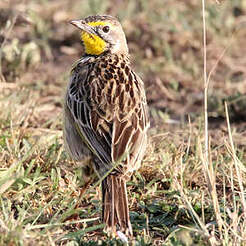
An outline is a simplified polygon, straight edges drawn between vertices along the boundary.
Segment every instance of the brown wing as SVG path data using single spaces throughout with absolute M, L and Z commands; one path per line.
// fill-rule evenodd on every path
M 96 75 L 90 70 L 90 66 L 77 67 L 79 68 L 73 73 L 67 96 L 67 105 L 74 119 L 76 129 L 82 140 L 101 162 L 97 162 L 96 169 L 101 169 L 99 173 L 102 174 L 111 169 L 113 163 L 126 154 L 127 158 L 127 165 L 123 165 L 124 169 L 130 170 L 137 169 L 136 162 L 142 158 L 146 144 L 146 132 L 149 125 L 145 93 L 143 83 L 139 77 L 133 72 L 128 67 L 127 72 L 123 74 L 124 78 L 119 85 L 113 77 L 109 80 L 99 75 L 102 74 L 107 75 L 107 71 L 101 71 Z M 94 71 L 100 68 L 93 68 Z M 126 172 L 117 168 L 121 172 Z
M 124 90 L 125 95 L 118 98 L 124 98 L 126 101 L 119 101 L 119 105 L 124 105 L 116 116 L 114 120 L 113 128 L 112 147 L 112 156 L 113 162 L 120 158 L 126 155 L 126 159 L 127 163 L 124 167 L 124 172 L 132 171 L 138 168 L 141 160 L 143 156 L 147 143 L 147 130 L 149 126 L 149 120 L 148 116 L 146 99 L 143 82 L 135 73 L 131 71 L 129 76 L 132 80 L 131 86 L 128 91 Z
M 111 152 L 112 130 L 108 132 L 98 131 L 96 126 L 101 120 L 100 116 L 96 114 L 91 105 L 90 88 L 88 83 L 89 79 L 90 69 L 93 69 L 88 65 L 84 65 L 78 64 L 74 69 L 71 76 L 71 81 L 69 85 L 66 97 L 66 105 L 70 112 L 73 117 L 71 123 L 76 130 L 80 140 L 75 143 L 68 143 L 68 145 L 73 146 L 82 144 L 79 141 L 83 141 L 94 154 L 98 157 L 101 162 L 102 169 L 108 171 L 111 167 Z

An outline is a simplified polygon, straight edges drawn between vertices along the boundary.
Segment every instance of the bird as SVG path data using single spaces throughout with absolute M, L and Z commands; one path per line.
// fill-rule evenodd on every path
M 74 161 L 82 162 L 86 159 L 83 165 L 85 172 L 89 176 L 95 173 L 101 181 L 102 197 L 102 220 L 105 225 L 105 231 L 113 235 L 119 232 L 129 236 L 133 235 L 132 227 L 130 219 L 126 183 L 132 175 L 141 165 L 147 145 L 147 131 L 149 127 L 149 116 L 144 83 L 136 73 L 132 70 L 126 37 L 122 27 L 117 18 L 109 15 L 93 15 L 83 19 L 73 20 L 70 23 L 79 29 L 82 46 L 84 51 L 82 57 L 74 63 L 72 67 L 64 101 L 64 139 L 66 148 Z

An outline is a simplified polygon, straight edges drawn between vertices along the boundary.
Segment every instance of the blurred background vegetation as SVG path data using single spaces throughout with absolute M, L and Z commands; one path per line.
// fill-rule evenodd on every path
M 72 165 L 62 146 L 62 112 L 63 96 L 72 63 L 82 55 L 82 48 L 77 30 L 69 24 L 69 20 L 82 18 L 95 14 L 110 14 L 120 19 L 127 37 L 133 67 L 145 83 L 151 118 L 151 143 L 142 170 L 132 179 L 132 201 L 139 201 L 138 205 L 131 205 L 132 210 L 139 211 L 131 214 L 135 224 L 135 231 L 142 229 L 141 223 L 147 223 L 145 211 L 149 217 L 150 229 L 153 233 L 139 231 L 139 245 L 152 245 L 154 240 L 165 240 L 178 224 L 192 224 L 192 219 L 177 205 L 174 209 L 172 191 L 176 194 L 177 188 L 173 182 L 175 176 L 180 177 L 180 166 L 175 169 L 179 155 L 184 152 L 190 155 L 185 157 L 188 165 L 183 178 L 200 215 L 202 206 L 198 201 L 205 183 L 197 155 L 198 149 L 196 137 L 200 136 L 203 123 L 203 37 L 201 1 L 191 0 L 135 0 L 77 0 L 43 1 L 31 0 L 1 0 L 0 5 L 0 158 L 1 165 L 0 174 L 1 207 L 0 216 L 0 244 L 40 245 L 56 243 L 67 233 L 79 228 L 62 225 L 61 229 L 44 230 L 45 226 L 40 229 L 36 235 L 32 230 L 37 224 L 60 223 L 69 220 L 75 209 L 71 201 L 77 194 L 80 184 L 78 173 L 61 169 L 63 164 Z M 207 73 L 211 71 L 208 104 L 210 131 L 213 149 L 216 153 L 219 163 L 229 163 L 232 158 L 225 150 L 221 150 L 227 130 L 223 103 L 227 100 L 234 141 L 238 149 L 238 157 L 245 165 L 246 115 L 246 1 L 242 0 L 206 1 L 207 39 Z M 100 190 L 94 190 L 94 194 L 84 198 L 84 208 L 91 217 L 100 215 L 100 205 L 96 198 Z M 229 177 L 222 168 L 219 177 L 219 191 L 223 192 L 223 184 Z M 208 201 L 207 212 L 208 220 L 212 220 L 211 207 Z M 186 245 L 195 245 L 189 234 L 184 241 L 192 243 Z M 145 185 L 147 190 L 143 198 L 139 193 Z M 151 196 L 157 198 L 154 204 L 147 203 Z M 88 237 L 95 238 L 99 235 L 92 232 Z M 167 194 L 155 192 L 167 189 Z M 157 186 L 155 191 L 151 190 L 156 181 Z M 203 240 L 195 236 L 198 243 Z M 188 147 L 179 147 L 189 143 Z M 134 187 L 134 181 L 140 185 Z M 53 201 L 56 194 L 58 200 Z M 87 218 L 84 214 L 79 218 Z M 22 238 L 19 233 L 25 233 Z M 76 242 L 82 244 L 79 238 Z M 15 227 L 16 222 L 20 227 Z

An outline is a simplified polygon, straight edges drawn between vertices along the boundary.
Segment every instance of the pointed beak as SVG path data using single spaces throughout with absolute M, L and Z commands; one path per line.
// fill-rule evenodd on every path
M 87 24 L 82 20 L 73 20 L 69 22 L 71 23 L 69 24 L 71 24 L 83 31 L 84 31 L 90 34 L 96 34 L 93 28 Z

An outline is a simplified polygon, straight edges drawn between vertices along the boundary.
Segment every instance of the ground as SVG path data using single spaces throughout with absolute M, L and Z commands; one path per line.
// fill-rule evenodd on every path
M 148 100 L 151 123 L 148 148 L 140 170 L 135 173 L 128 185 L 129 203 L 134 234 L 134 238 L 128 242 L 132 245 L 246 245 L 246 204 L 245 197 L 246 175 L 246 113 L 246 45 L 246 2 L 242 0 L 206 1 L 206 57 L 203 47 L 202 1 L 188 0 L 155 0 L 151 1 L 143 0 L 132 1 L 116 0 L 111 1 L 87 0 L 67 1 L 3 0 L 0 4 L 0 177 L 0 245 L 124 245 L 120 238 L 110 238 L 103 232 L 100 218 L 101 210 L 101 200 L 100 185 L 96 183 L 88 188 L 82 196 L 84 182 L 79 166 L 70 159 L 63 146 L 62 129 L 62 113 L 63 97 L 72 64 L 83 54 L 78 31 L 67 21 L 98 13 L 105 13 L 117 16 L 120 20 L 127 36 L 132 65 L 144 81 Z M 204 61 L 209 80 L 208 97 L 208 129 L 204 115 Z M 208 151 L 206 156 L 206 139 L 208 139 Z M 210 138 L 206 138 L 206 127 Z

